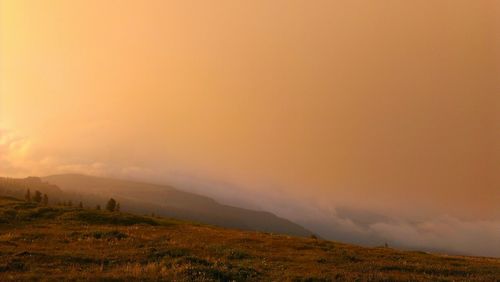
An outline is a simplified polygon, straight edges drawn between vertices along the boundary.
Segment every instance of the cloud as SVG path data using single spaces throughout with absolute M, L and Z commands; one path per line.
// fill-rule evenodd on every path
M 26 163 L 29 158 L 31 148 L 31 144 L 27 138 L 18 137 L 10 131 L 0 129 L 0 170 L 2 174 L 13 175 L 21 174 L 26 172 Z
M 306 209 L 295 209 L 294 215 L 289 213 L 287 217 L 310 229 L 320 233 L 323 237 L 334 240 L 359 244 L 367 246 L 379 246 L 385 243 L 397 248 L 421 250 L 440 253 L 500 257 L 500 220 L 466 220 L 446 215 L 438 215 L 433 218 L 417 219 L 403 216 L 385 215 L 378 211 L 368 211 L 361 208 L 350 208 L 346 211 L 344 207 L 317 208 L 311 212 L 314 208 L 310 207 Z
M 157 174 L 152 170 L 135 166 L 127 166 L 113 165 L 96 160 L 91 160 L 79 159 L 71 162 L 67 156 L 50 154 L 40 151 L 36 146 L 29 138 L 19 136 L 15 132 L 4 129 L 0 129 L 0 175 L 12 177 L 39 176 L 43 176 L 53 174 L 74 173 L 98 176 L 110 176 L 132 178 L 140 178 L 144 179 L 151 178 Z
M 466 221 L 447 216 L 442 216 L 431 220 L 412 223 L 403 221 L 395 223 L 380 222 L 370 225 L 369 230 L 379 236 L 388 240 L 397 246 L 409 247 L 421 249 L 444 251 L 461 254 L 492 256 L 500 257 L 500 221 Z

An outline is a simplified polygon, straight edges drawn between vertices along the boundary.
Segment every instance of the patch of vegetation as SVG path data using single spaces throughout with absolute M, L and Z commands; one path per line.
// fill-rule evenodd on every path
M 314 277 L 297 277 L 292 280 L 295 282 L 326 282 L 333 281 L 333 279 L 326 278 Z
M 53 219 L 65 213 L 65 211 L 61 209 L 57 208 L 49 207 L 36 207 L 32 209 L 20 210 L 17 215 L 16 218 L 20 220 L 31 221 L 43 219 Z
M 258 277 L 259 273 L 255 269 L 248 267 L 234 268 L 225 266 L 221 267 L 210 267 L 196 266 L 185 269 L 184 273 L 190 280 L 201 281 L 207 280 L 224 281 L 245 281 L 249 279 L 254 279 Z
M 185 264 L 198 265 L 205 266 L 209 266 L 213 265 L 213 263 L 205 259 L 190 255 L 191 256 L 182 257 L 176 260 L 175 263 L 176 264 L 182 265 Z
M 300 251 L 307 250 L 311 250 L 315 248 L 315 247 L 309 244 L 299 244 L 301 245 L 294 246 L 292 247 L 296 250 Z
M 14 202 L 16 203 L 11 205 L 17 210 L 21 210 L 37 208 L 38 206 L 38 204 L 37 203 L 27 202 Z
M 22 272 L 27 270 L 27 267 L 25 263 L 20 259 L 15 259 L 8 261 L 6 264 L 2 265 L 0 265 L 0 272 Z
M 84 255 L 80 254 L 81 255 L 73 254 L 62 254 L 62 255 L 52 258 L 53 259 L 61 260 L 65 265 L 83 265 L 96 264 L 94 265 L 101 264 L 105 264 L 109 261 Z
M 210 250 L 216 254 L 221 257 L 226 257 L 227 259 L 234 260 L 239 260 L 251 258 L 251 255 L 249 254 L 245 251 L 238 249 L 233 248 L 223 245 L 213 245 L 209 247 Z
M 40 233 L 22 233 L 24 234 L 20 234 L 20 236 L 12 239 L 15 241 L 23 241 L 32 242 L 42 240 L 46 238 L 46 234 Z
M 15 219 L 17 216 L 17 211 L 13 209 L 6 209 L 4 210 L 3 210 L 0 216 L 0 219 L 2 223 L 6 223 L 11 221 Z
M 148 256 L 149 260 L 157 261 L 161 260 L 166 257 L 171 258 L 178 258 L 187 256 L 191 254 L 191 250 L 190 250 L 186 248 L 171 248 L 160 250 L 158 250 L 154 248 L 151 248 Z
M 189 255 L 192 252 L 188 249 L 184 248 L 174 248 L 170 249 L 167 249 L 164 253 L 170 257 L 171 257 L 175 258 Z
M 128 237 L 128 235 L 117 230 L 112 230 L 114 231 L 95 231 L 89 234 L 86 234 L 86 235 L 95 239 L 116 239 L 120 240 Z
M 102 225 L 121 225 L 126 226 L 138 224 L 142 224 L 151 225 L 155 226 L 160 224 L 156 220 L 146 217 L 128 214 L 116 213 L 108 212 L 104 211 L 90 210 L 73 210 L 62 215 L 61 218 L 63 220 L 72 220 L 81 222 L 89 224 Z
M 231 260 L 238 260 L 247 259 L 251 258 L 251 255 L 244 251 L 235 249 L 229 249 L 228 252 L 227 258 Z

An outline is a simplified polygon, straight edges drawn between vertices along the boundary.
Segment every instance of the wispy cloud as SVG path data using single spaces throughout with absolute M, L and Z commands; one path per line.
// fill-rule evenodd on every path
M 17 136 L 11 131 L 3 129 L 0 129 L 0 170 L 3 174 L 12 175 L 26 174 L 27 168 L 32 164 L 27 164 L 27 162 L 31 162 L 29 156 L 31 148 L 31 144 L 28 139 Z
M 75 173 L 99 176 L 109 176 L 146 179 L 155 176 L 155 171 L 137 166 L 127 166 L 113 165 L 96 160 L 90 160 L 80 159 L 77 161 L 68 161 L 69 157 L 59 155 L 49 154 L 40 151 L 34 143 L 27 137 L 18 136 L 14 131 L 4 129 L 0 129 L 0 173 L 2 176 L 19 177 L 23 177 L 31 175 L 36 176 L 43 176 L 52 174 Z

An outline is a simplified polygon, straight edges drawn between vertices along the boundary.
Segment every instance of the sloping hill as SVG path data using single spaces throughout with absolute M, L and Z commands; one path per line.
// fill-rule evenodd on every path
M 364 248 L 330 241 L 257 232 L 233 230 L 161 218 L 62 206 L 42 206 L 8 197 L 0 197 L 0 281 L 225 281 L 448 281 L 498 281 L 500 277 L 500 259 L 433 255 L 420 252 L 406 252 L 385 248 Z
M 23 199 L 25 194 L 28 189 L 31 191 L 32 196 L 36 190 L 40 191 L 41 193 L 51 195 L 51 201 L 54 202 L 61 201 L 73 195 L 66 194 L 56 185 L 45 182 L 39 177 L 29 177 L 21 179 L 0 177 L 0 195 L 6 195 L 15 197 Z
M 177 190 L 173 187 L 128 181 L 71 174 L 44 177 L 43 180 L 49 183 L 54 184 L 61 188 L 64 193 L 79 195 L 78 199 L 94 206 L 98 204 L 104 204 L 111 196 L 121 202 L 122 210 L 142 214 L 154 214 L 175 218 L 196 221 L 226 227 L 279 233 L 302 236 L 309 236 L 312 232 L 288 220 L 278 217 L 270 212 L 257 211 L 222 205 L 210 198 Z

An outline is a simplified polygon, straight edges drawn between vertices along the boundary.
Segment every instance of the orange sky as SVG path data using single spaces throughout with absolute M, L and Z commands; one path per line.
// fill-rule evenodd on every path
M 106 174 L 125 174 L 145 178 L 173 171 L 227 181 L 243 188 L 240 192 L 280 193 L 312 201 L 352 204 L 399 213 L 445 214 L 473 218 L 499 219 L 500 185 L 499 5 L 498 1 L 220 1 L 27 1 L 1 0 L 1 56 L 0 129 L 11 130 L 3 136 L 4 174 L 45 174 L 72 171 Z

